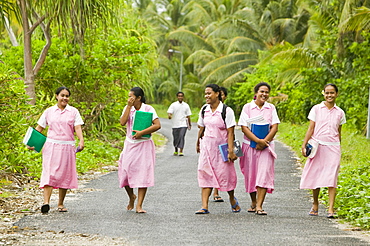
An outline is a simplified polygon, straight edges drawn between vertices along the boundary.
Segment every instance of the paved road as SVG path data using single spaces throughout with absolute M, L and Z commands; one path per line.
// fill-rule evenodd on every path
M 69 213 L 58 213 L 54 211 L 45 216 L 38 214 L 26 217 L 16 224 L 21 227 L 37 228 L 44 231 L 48 230 L 92 234 L 97 234 L 113 237 L 121 237 L 127 240 L 127 245 L 334 245 L 370 245 L 354 237 L 350 232 L 339 230 L 335 221 L 326 218 L 324 208 L 320 208 L 320 216 L 312 217 L 307 215 L 310 205 L 310 199 L 307 191 L 299 190 L 299 178 L 296 161 L 286 147 L 278 142 L 276 151 L 278 155 L 276 166 L 275 193 L 267 195 L 264 208 L 270 215 L 260 216 L 245 212 L 249 206 L 249 196 L 244 192 L 243 181 L 238 162 L 236 163 L 239 181 L 235 192 L 243 210 L 239 213 L 232 213 L 228 202 L 220 203 L 210 203 L 209 209 L 211 213 L 207 215 L 197 215 L 193 213 L 201 207 L 200 189 L 197 184 L 197 156 L 195 152 L 196 126 L 186 136 L 185 157 L 172 157 L 171 130 L 170 121 L 163 119 L 161 133 L 170 139 L 166 147 L 162 153 L 157 154 L 156 177 L 155 187 L 149 188 L 144 204 L 147 214 L 138 214 L 134 212 L 125 210 L 128 200 L 124 189 L 118 189 L 117 172 L 110 173 L 90 182 L 87 187 L 95 191 L 84 193 L 79 193 L 74 197 L 67 197 L 66 204 L 69 209 Z M 221 192 L 222 198 L 227 198 L 227 192 Z M 240 130 L 236 138 L 241 139 Z M 51 204 L 54 208 L 57 204 Z

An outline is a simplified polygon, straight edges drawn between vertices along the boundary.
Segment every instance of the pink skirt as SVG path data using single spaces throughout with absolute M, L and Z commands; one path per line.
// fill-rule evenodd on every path
M 337 187 L 337 181 L 339 172 L 341 155 L 341 150 L 340 146 L 335 146 L 319 145 L 316 155 L 312 158 L 308 158 L 304 167 L 301 179 L 300 185 L 300 189 L 314 189 L 322 187 Z
M 244 156 L 240 158 L 240 167 L 242 172 L 244 176 L 245 185 L 245 189 L 247 193 L 252 193 L 257 191 L 257 187 L 266 188 L 268 193 L 272 193 L 274 189 L 274 165 L 275 159 L 267 148 L 263 150 L 256 150 L 255 148 L 251 148 L 249 144 L 243 143 L 242 148 Z M 270 143 L 270 148 L 274 151 L 274 143 Z
M 154 177 L 155 155 L 155 148 L 154 144 L 152 140 L 145 141 L 137 143 L 133 143 L 125 140 L 124 147 L 119 159 L 119 165 L 118 172 L 119 184 L 120 188 L 127 186 L 131 188 L 142 188 L 154 186 Z
M 44 186 L 51 186 L 54 188 L 73 189 L 78 188 L 78 183 L 76 165 L 76 159 L 75 148 L 73 145 L 61 144 L 46 142 L 43 148 L 42 153 L 43 160 L 42 163 L 43 168 L 40 183 L 40 188 L 44 188 Z
M 226 143 L 223 141 L 215 138 L 203 137 L 200 143 L 200 154 L 198 162 L 198 181 L 199 187 L 206 188 L 216 188 L 222 191 L 230 191 L 235 189 L 237 182 L 237 178 L 234 163 L 232 162 L 223 162 L 221 154 L 219 151 L 218 145 Z

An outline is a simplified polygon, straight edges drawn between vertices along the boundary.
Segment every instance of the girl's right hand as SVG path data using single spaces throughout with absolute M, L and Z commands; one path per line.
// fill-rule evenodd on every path
M 27 145 L 27 149 L 32 150 L 36 149 L 34 148 L 36 147 L 31 147 Z
M 302 145 L 301 151 L 303 156 L 306 157 L 307 157 L 306 152 L 306 148 L 303 146 Z
M 129 97 L 127 103 L 128 106 L 131 107 L 135 104 L 134 103 L 135 99 L 133 97 Z

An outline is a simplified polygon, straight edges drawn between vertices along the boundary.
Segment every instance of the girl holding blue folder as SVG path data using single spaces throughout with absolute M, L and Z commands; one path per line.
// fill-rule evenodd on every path
M 120 188 L 124 187 L 129 198 L 129 203 L 126 210 L 130 210 L 134 209 L 136 197 L 137 198 L 136 213 L 146 213 L 142 206 L 146 193 L 148 187 L 154 186 L 155 147 L 152 138 L 144 138 L 143 135 L 150 134 L 160 129 L 160 122 L 155 110 L 152 106 L 145 104 L 145 100 L 144 91 L 139 87 L 135 87 L 130 90 L 127 105 L 123 110 L 120 122 L 122 126 L 127 125 L 126 132 L 126 138 L 124 143 L 124 147 L 119 159 L 119 164 L 118 175 Z M 133 126 L 135 118 L 136 111 L 142 111 L 152 113 L 152 125 L 142 131 L 133 130 Z M 138 197 L 134 193 L 134 188 L 138 188 Z
M 276 156 L 274 149 L 274 137 L 278 130 L 278 124 L 280 123 L 275 106 L 267 102 L 270 91 L 270 85 L 264 82 L 261 82 L 254 87 L 255 97 L 250 103 L 245 104 L 242 110 L 239 122 L 241 126 L 244 136 L 242 148 L 244 156 L 240 158 L 240 167 L 245 179 L 245 186 L 246 192 L 250 194 L 251 201 L 251 205 L 247 212 L 253 212 L 258 215 L 267 215 L 267 214 L 262 207 L 267 192 L 271 194 L 274 189 L 274 164 Z M 250 125 L 254 123 L 267 123 L 269 126 L 269 130 L 263 138 L 258 138 L 252 131 Z M 251 141 L 256 142 L 256 147 L 252 147 Z
M 202 115 L 202 110 L 199 112 L 198 125 L 199 126 L 198 139 L 196 146 L 197 153 L 200 153 L 198 163 L 198 183 L 201 188 L 202 208 L 195 213 L 198 214 L 209 214 L 208 205 L 209 197 L 212 191 L 212 188 L 216 188 L 221 191 L 227 191 L 229 195 L 229 199 L 231 207 L 231 211 L 235 213 L 241 211 L 238 201 L 234 195 L 234 190 L 236 186 L 237 179 L 234 162 L 237 158 L 234 152 L 233 148 L 235 120 L 234 111 L 229 107 L 226 108 L 226 115 L 225 122 L 222 117 L 223 105 L 221 97 L 221 91 L 219 86 L 215 84 L 208 84 L 205 89 L 206 107 L 204 111 L 204 115 Z M 219 145 L 228 143 L 228 159 L 225 163 L 219 151 Z

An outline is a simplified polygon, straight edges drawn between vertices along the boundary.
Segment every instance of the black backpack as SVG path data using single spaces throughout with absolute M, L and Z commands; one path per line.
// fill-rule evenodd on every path
M 221 111 L 221 116 L 224 122 L 226 128 L 226 121 L 225 123 L 226 115 L 226 110 L 228 106 L 225 104 L 223 104 L 222 113 Z M 204 118 L 205 110 L 207 105 L 205 105 L 201 110 L 201 115 L 204 120 Z M 203 131 L 200 136 L 200 138 L 202 138 L 204 134 L 205 128 L 204 126 Z
M 226 120 L 226 110 L 228 106 L 225 104 L 223 104 L 223 106 L 221 114 L 223 120 L 226 126 L 225 118 Z M 201 111 L 201 115 L 204 120 L 204 118 L 205 110 L 207 106 L 206 104 L 205 107 L 204 105 Z

